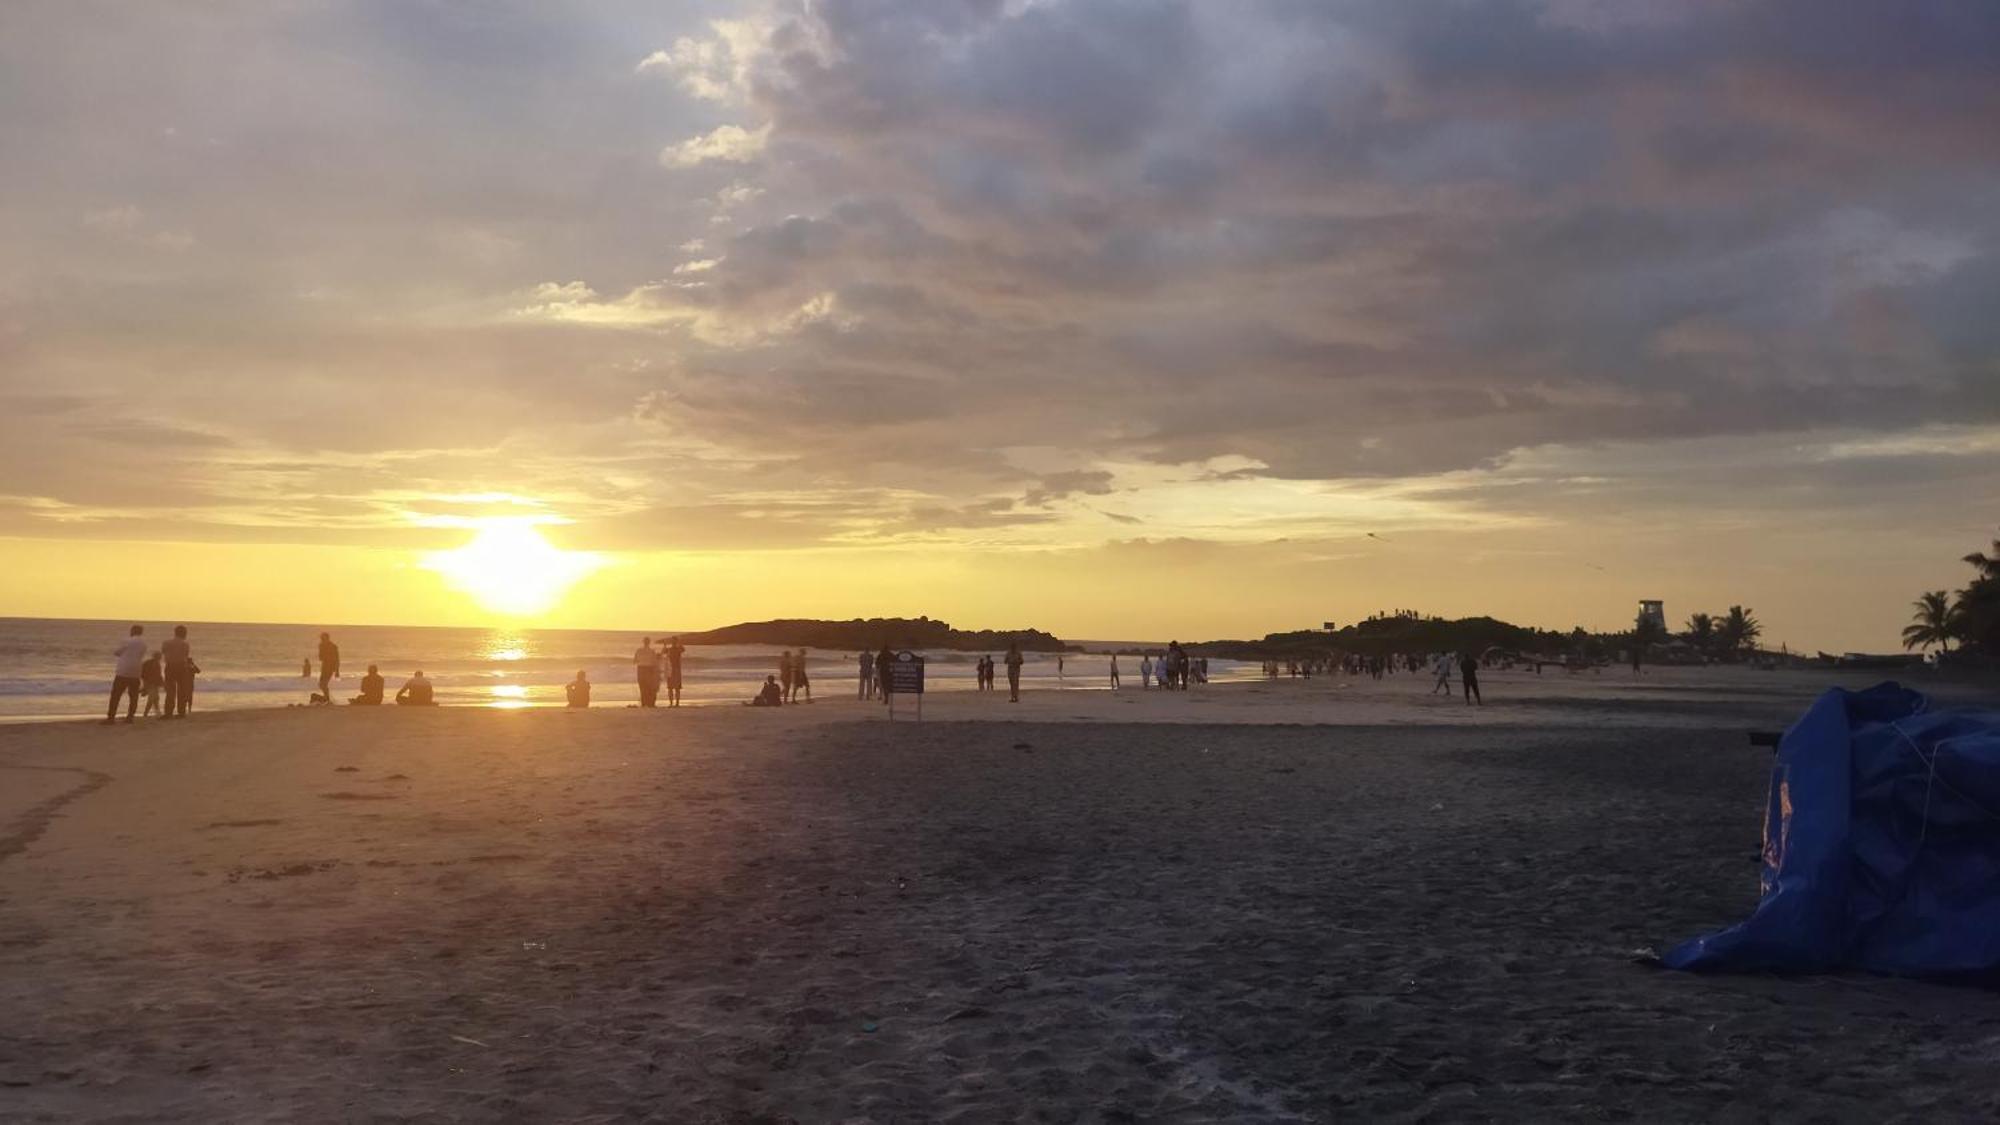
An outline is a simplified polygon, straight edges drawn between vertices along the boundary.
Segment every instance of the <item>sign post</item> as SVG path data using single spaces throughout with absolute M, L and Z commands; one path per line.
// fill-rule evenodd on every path
M 908 649 L 896 653 L 888 668 L 888 678 L 884 688 L 889 692 L 889 710 L 892 723 L 895 717 L 894 700 L 896 695 L 907 693 L 917 696 L 917 717 L 920 722 L 922 718 L 922 703 L 925 686 L 925 659 Z

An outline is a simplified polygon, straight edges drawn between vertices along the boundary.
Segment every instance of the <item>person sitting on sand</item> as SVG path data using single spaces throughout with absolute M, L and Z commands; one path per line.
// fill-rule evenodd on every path
M 758 695 L 746 705 L 760 707 L 777 707 L 783 705 L 783 690 L 779 684 L 776 675 L 767 675 L 766 681 Z
M 360 694 L 350 699 L 350 705 L 379 706 L 384 700 L 385 682 L 376 665 L 370 664 L 360 683 Z
M 590 706 L 591 688 L 585 670 L 579 670 L 574 680 L 565 686 L 568 708 L 586 708 Z M 652 706 L 648 702 L 641 706 Z
M 406 706 L 434 706 L 433 686 L 421 670 L 417 670 L 409 681 L 400 689 L 395 697 L 395 704 Z

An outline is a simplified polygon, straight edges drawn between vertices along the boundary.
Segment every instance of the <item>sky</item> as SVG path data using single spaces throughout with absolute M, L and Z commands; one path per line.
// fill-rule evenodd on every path
M 0 24 L 0 614 L 286 621 L 699 627 L 781 616 L 919 615 L 1092 638 L 1245 637 L 1403 608 L 1556 627 L 1627 628 L 1640 598 L 1663 598 L 1670 618 L 1749 605 L 1774 645 L 1890 650 L 1920 591 L 1961 585 L 2000 513 L 2000 7 L 1957 0 L 1438 0 L 772 0 L 655 2 L 375 0 L 9 1 Z M 548 587 L 513 600 L 480 588 L 480 566 Z

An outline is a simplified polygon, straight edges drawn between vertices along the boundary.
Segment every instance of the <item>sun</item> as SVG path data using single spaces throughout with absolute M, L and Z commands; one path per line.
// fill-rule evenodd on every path
M 530 523 L 522 521 L 493 521 L 480 528 L 472 540 L 457 549 L 427 554 L 420 565 L 441 574 L 452 587 L 468 595 L 489 611 L 512 616 L 534 616 L 554 608 L 571 586 L 603 565 L 603 560 L 594 553 L 561 550 L 548 542 Z

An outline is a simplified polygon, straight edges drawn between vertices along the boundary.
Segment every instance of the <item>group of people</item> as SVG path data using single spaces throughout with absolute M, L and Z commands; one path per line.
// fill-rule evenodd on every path
M 331 705 L 333 701 L 331 690 L 333 680 L 342 676 L 340 648 L 327 632 L 320 632 L 317 650 L 319 664 L 318 687 L 309 700 L 312 705 Z M 394 704 L 405 706 L 434 706 L 436 701 L 432 683 L 419 668 L 393 697 Z M 348 700 L 350 706 L 379 706 L 385 703 L 386 683 L 376 664 L 369 664 L 360 682 L 360 693 Z M 301 675 L 309 678 L 312 673 L 312 663 L 309 657 L 302 667 Z
M 1010 702 L 1018 702 L 1021 671 L 1025 659 L 1017 643 L 1011 643 L 1002 661 L 1006 666 L 1010 689 Z M 995 690 L 998 664 L 990 654 L 982 654 L 975 664 L 976 688 L 980 691 Z M 1059 656 L 1059 677 L 1061 672 Z
M 172 638 L 162 643 L 157 651 L 149 651 L 142 625 L 131 625 L 127 638 L 113 651 L 116 663 L 105 725 L 115 724 L 121 700 L 126 704 L 125 723 L 133 723 L 139 712 L 140 700 L 144 695 L 144 715 L 149 716 L 159 713 L 161 718 L 183 718 L 190 709 L 196 676 L 201 670 L 193 660 L 186 626 L 175 626 Z M 165 694 L 164 709 L 160 701 L 163 689 Z
M 669 707 L 679 707 L 681 703 L 684 648 L 677 637 L 663 638 L 657 649 L 649 635 L 635 651 L 634 658 L 641 708 L 656 708 L 663 679 L 667 691 Z M 569 707 L 588 707 L 590 700 L 590 688 L 585 671 L 579 670 L 576 679 L 566 687 Z
M 1206 683 L 1208 679 L 1207 657 L 1193 658 L 1174 640 L 1157 659 L 1149 652 L 1142 655 L 1140 666 L 1142 689 L 1151 689 L 1156 683 L 1163 690 L 1186 690 L 1194 683 Z M 1113 687 L 1117 687 L 1117 671 L 1114 657 L 1112 672 Z

